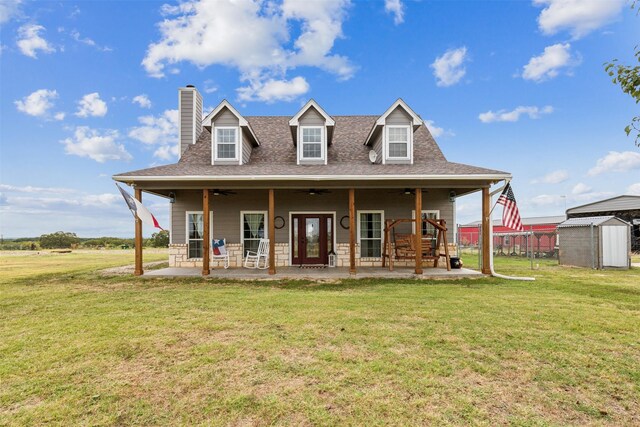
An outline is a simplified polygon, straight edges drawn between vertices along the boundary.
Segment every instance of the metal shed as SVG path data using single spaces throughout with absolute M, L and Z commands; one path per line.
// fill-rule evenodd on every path
M 559 241 L 559 264 L 564 265 L 579 266 L 597 269 L 610 268 L 629 268 L 630 264 L 631 241 L 630 236 L 630 224 L 613 216 L 600 216 L 595 217 L 571 218 L 558 225 Z

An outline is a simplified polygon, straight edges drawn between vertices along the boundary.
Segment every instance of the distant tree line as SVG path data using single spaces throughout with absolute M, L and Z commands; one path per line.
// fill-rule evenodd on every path
M 80 248 L 91 249 L 96 249 L 133 248 L 136 241 L 132 238 L 105 237 L 91 238 L 80 238 L 75 233 L 69 232 L 59 231 L 48 234 L 44 234 L 39 237 L 7 239 L 0 240 L 0 250 L 29 250 L 52 249 L 76 249 Z M 151 238 L 142 240 L 145 247 L 167 247 L 169 243 L 169 231 L 161 231 L 157 233 L 153 233 Z

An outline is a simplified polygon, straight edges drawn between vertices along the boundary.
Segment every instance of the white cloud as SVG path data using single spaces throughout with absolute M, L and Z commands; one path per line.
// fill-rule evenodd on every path
M 539 178 L 537 178 L 531 181 L 532 184 L 542 183 L 547 184 L 557 184 L 565 181 L 569 179 L 569 173 L 565 170 L 557 170 L 549 173 Z
M 86 37 L 82 37 L 78 31 L 77 30 L 73 30 L 70 34 L 73 39 L 78 42 L 95 48 L 96 49 L 100 51 L 107 52 L 114 50 L 110 48 L 110 47 L 98 45 L 95 41 L 90 38 Z
M 23 98 L 24 99 L 14 101 L 17 110 L 29 115 L 36 117 L 46 118 L 50 118 L 50 114 L 49 111 L 53 108 L 55 99 L 58 98 L 58 94 L 56 90 L 40 89 Z M 65 113 L 61 112 L 53 114 L 53 119 L 58 120 L 64 119 Z
M 447 51 L 441 56 L 436 58 L 434 62 L 431 64 L 436 81 L 437 86 L 442 86 L 444 87 L 453 85 L 459 82 L 466 73 L 464 63 L 468 60 L 466 47 L 460 47 L 462 48 L 452 49 Z
M 606 156 L 597 160 L 596 165 L 588 171 L 588 176 L 595 176 L 607 172 L 627 172 L 627 171 L 640 169 L 640 152 L 634 152 L 630 151 L 622 152 L 610 151 Z
M 626 193 L 632 195 L 640 195 L 640 182 L 631 185 L 627 188 Z
M 136 103 L 137 104 L 142 108 L 151 108 L 152 104 L 150 100 L 146 94 L 141 94 L 136 96 L 132 99 L 132 103 Z
M 563 68 L 569 69 L 579 64 L 581 60 L 577 57 L 573 57 L 570 51 L 571 47 L 569 43 L 559 43 L 546 47 L 541 55 L 532 57 L 527 64 L 523 67 L 522 78 L 527 80 L 531 80 L 536 82 L 540 82 L 557 77 Z
M 534 0 L 533 3 L 538 6 L 545 6 L 538 18 L 538 24 L 541 31 L 547 35 L 552 35 L 562 30 L 568 30 L 574 39 L 578 39 L 595 30 L 615 20 L 620 13 L 626 0 Z
M 553 112 L 553 106 L 547 106 L 540 108 L 536 106 L 519 106 L 510 112 L 503 109 L 496 112 L 490 111 L 492 110 L 479 114 L 478 118 L 482 123 L 503 122 L 515 122 L 519 120 L 520 116 L 524 114 L 533 119 L 538 119 L 544 114 L 549 114 Z
M 266 81 L 256 81 L 250 82 L 249 86 L 244 87 L 237 89 L 239 99 L 243 101 L 261 101 L 269 103 L 276 101 L 290 101 L 308 92 L 309 90 L 309 85 L 303 77 L 298 76 L 290 80 L 280 80 L 270 79 Z
M 99 93 L 95 92 L 88 94 L 84 95 L 80 101 L 78 101 L 78 111 L 74 114 L 79 117 L 101 117 L 105 116 L 108 110 L 107 104 L 101 99 Z
M 530 201 L 532 205 L 537 207 L 546 206 L 561 206 L 577 204 L 581 204 L 611 196 L 612 192 L 599 192 L 589 191 L 580 194 L 562 195 L 556 195 L 544 194 L 533 197 Z
M 139 117 L 138 120 L 142 126 L 132 128 L 128 134 L 129 137 L 137 140 L 147 145 L 157 145 L 159 146 L 154 153 L 153 156 L 165 160 L 169 160 L 178 156 L 179 154 L 178 135 L 179 113 L 176 108 L 175 110 L 167 110 L 161 115 L 156 117 L 151 115 Z
M 208 94 L 216 92 L 219 88 L 214 84 L 213 80 L 209 79 L 207 80 L 205 80 L 204 83 L 203 91 Z
M 35 24 L 25 24 L 18 29 L 18 36 L 17 45 L 22 53 L 27 56 L 34 58 L 37 58 L 37 52 L 41 51 L 44 53 L 50 53 L 55 52 L 55 48 L 50 45 L 45 39 L 41 37 L 39 33 L 46 30 L 43 26 Z
M 241 80 L 250 82 L 250 87 L 268 86 L 270 81 L 288 82 L 286 75 L 288 70 L 301 66 L 317 67 L 332 73 L 342 80 L 352 77 L 356 69 L 346 57 L 332 53 L 335 41 L 342 36 L 342 25 L 349 4 L 348 0 L 310 1 L 285 0 L 281 4 L 243 0 L 232 2 L 209 0 L 183 2 L 177 6 L 163 7 L 162 12 L 171 17 L 158 24 L 162 36 L 158 42 L 150 44 L 142 64 L 148 74 L 154 77 L 163 77 L 168 65 L 186 61 L 202 68 L 215 64 L 224 65 L 235 68 L 240 72 Z M 256 95 L 250 99 L 262 99 Z M 289 40 L 295 35 L 295 40 Z
M 394 18 L 394 25 L 398 25 L 404 22 L 404 6 L 401 0 L 385 0 L 385 12 L 393 14 Z
M 593 188 L 583 183 L 578 183 L 573 187 L 572 192 L 573 195 L 579 195 L 591 192 Z
M 34 193 L 57 194 L 66 194 L 75 192 L 75 190 L 69 188 L 51 187 L 45 187 L 23 186 L 17 186 L 6 184 L 0 184 L 0 190 L 5 192 L 28 193 Z
M 564 202 L 566 196 L 557 195 L 553 195 L 544 194 L 533 197 L 530 202 L 535 206 L 539 206 L 558 205 Z
M 97 130 L 82 126 L 75 129 L 73 138 L 67 138 L 61 142 L 65 147 L 65 151 L 67 154 L 90 158 L 100 163 L 103 163 L 108 160 L 122 160 L 129 161 L 133 157 L 128 153 L 123 145 L 116 142 L 119 137 L 118 131 L 112 130 L 106 130 L 102 135 Z
M 0 24 L 4 24 L 19 13 L 19 7 L 23 0 L 3 0 L 0 4 Z

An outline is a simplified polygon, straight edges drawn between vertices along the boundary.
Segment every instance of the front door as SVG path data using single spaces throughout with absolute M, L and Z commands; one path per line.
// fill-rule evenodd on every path
M 328 253 L 332 251 L 333 237 L 333 215 L 329 214 L 296 214 L 292 216 L 291 232 L 292 264 L 297 265 L 305 265 L 316 264 L 323 265 L 328 264 Z

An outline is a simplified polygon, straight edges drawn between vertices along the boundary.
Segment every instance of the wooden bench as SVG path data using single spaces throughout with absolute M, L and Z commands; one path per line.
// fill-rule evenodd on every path
M 398 233 L 394 235 L 395 245 L 395 259 L 410 259 L 415 260 L 416 255 L 415 242 L 415 234 L 402 234 Z M 432 246 L 432 237 L 422 238 L 422 259 L 424 260 L 433 261 L 433 268 L 437 267 L 439 257 L 438 248 L 434 249 Z

